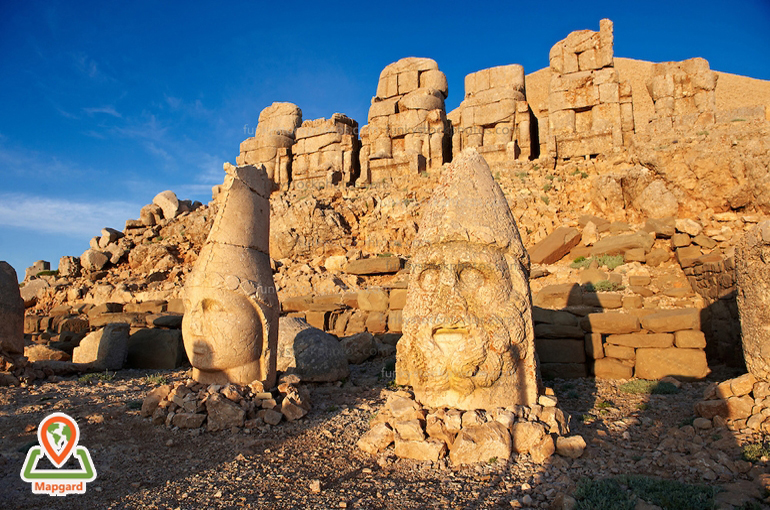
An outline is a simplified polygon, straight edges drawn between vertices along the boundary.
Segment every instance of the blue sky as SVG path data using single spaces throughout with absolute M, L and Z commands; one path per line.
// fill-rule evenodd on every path
M 464 75 L 490 66 L 520 63 L 528 73 L 547 66 L 549 47 L 575 29 L 597 29 L 604 16 L 615 21 L 615 55 L 651 61 L 679 60 L 699 56 L 709 59 L 712 69 L 770 80 L 770 2 L 763 0 L 726 2 L 714 0 L 667 2 L 582 2 L 553 0 L 536 2 L 323 2 L 109 2 L 5 1 L 0 6 L 0 258 L 9 261 L 19 273 L 37 259 L 48 259 L 55 268 L 61 255 L 80 255 L 104 225 L 121 229 L 156 193 L 171 188 L 182 198 L 210 201 L 210 186 L 222 182 L 222 162 L 234 161 L 246 129 L 253 130 L 260 110 L 276 100 L 298 103 L 306 120 L 343 112 L 363 124 L 382 67 L 404 56 L 432 57 L 449 77 L 448 111 L 462 100 Z

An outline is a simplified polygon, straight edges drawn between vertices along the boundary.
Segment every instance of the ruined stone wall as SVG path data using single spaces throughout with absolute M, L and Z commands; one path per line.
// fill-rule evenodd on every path
M 715 99 L 715 91 L 718 75 L 710 70 L 708 61 L 702 58 L 694 58 L 678 62 L 667 62 L 652 65 L 652 75 L 647 81 L 647 89 L 654 103 L 656 115 L 650 122 L 651 133 L 664 133 L 671 130 L 692 127 L 699 128 L 715 123 L 716 104 Z
M 447 114 L 453 126 L 452 147 L 453 154 L 459 154 L 464 148 L 475 147 L 493 169 L 507 161 L 519 159 L 527 160 L 537 152 L 537 142 L 532 140 L 531 132 L 532 122 L 532 114 L 526 99 L 524 70 L 522 66 L 513 64 L 486 69 L 467 75 L 465 79 L 465 98 L 458 108 Z
M 302 183 L 308 186 L 317 187 L 340 184 L 345 185 L 352 184 L 358 173 L 359 155 L 358 122 L 342 114 L 336 113 L 329 119 L 324 118 L 306 121 L 296 130 L 296 144 L 292 147 L 293 157 L 291 179 L 297 187 Z
M 295 132 L 302 122 L 302 113 L 299 107 L 291 103 L 281 103 L 277 102 L 261 111 L 259 121 L 254 136 L 243 141 L 240 146 L 240 155 L 235 159 L 238 165 L 245 165 L 264 166 L 269 178 L 278 186 L 287 186 L 290 180 L 291 173 L 292 150 L 295 140 Z
M 387 66 L 380 75 L 377 90 L 368 114 L 368 125 L 361 130 L 362 147 L 360 157 L 361 172 L 360 183 L 366 184 L 385 180 L 389 181 L 399 174 L 415 174 L 428 169 L 438 168 L 450 159 L 451 141 L 444 101 L 449 93 L 446 78 L 433 59 L 411 57 L 402 59 Z
M 613 60 L 613 26 L 610 20 L 605 19 L 600 22 L 600 32 L 585 30 L 573 32 L 564 40 L 553 46 L 549 55 L 551 74 L 549 90 L 548 126 L 545 148 L 553 158 L 564 159 L 610 153 L 615 148 L 623 146 L 634 132 L 633 110 L 630 83 L 620 82 Z

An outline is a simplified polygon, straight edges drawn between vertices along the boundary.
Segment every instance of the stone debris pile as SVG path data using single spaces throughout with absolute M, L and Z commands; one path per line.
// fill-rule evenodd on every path
M 386 404 L 371 422 L 371 429 L 358 440 L 357 447 L 374 456 L 391 450 L 399 458 L 436 462 L 447 456 L 453 465 L 461 465 L 509 460 L 514 455 L 528 455 L 534 463 L 543 463 L 555 453 L 573 459 L 581 456 L 586 448 L 585 440 L 579 435 L 568 436 L 570 417 L 556 406 L 556 397 L 552 395 L 542 395 L 537 404 L 514 406 L 484 410 L 461 411 L 456 409 L 423 407 L 415 400 L 412 392 L 402 390 L 388 393 Z
M 704 400 L 695 404 L 695 412 L 701 419 L 710 420 L 714 427 L 725 426 L 730 430 L 748 434 L 755 432 L 766 434 L 770 433 L 770 382 L 755 378 L 752 374 L 748 373 L 738 377 L 710 385 L 704 393 Z M 706 422 L 699 422 L 706 428 Z
M 177 429 L 204 429 L 210 432 L 240 428 L 251 430 L 269 430 L 270 426 L 278 425 L 282 420 L 295 421 L 306 415 L 311 410 L 310 395 L 306 388 L 300 384 L 300 379 L 292 374 L 281 378 L 276 388 L 266 389 L 259 380 L 247 385 L 230 384 L 222 385 L 206 385 L 191 379 L 181 382 L 159 386 L 151 391 L 143 401 L 140 415 L 150 419 L 155 424 Z

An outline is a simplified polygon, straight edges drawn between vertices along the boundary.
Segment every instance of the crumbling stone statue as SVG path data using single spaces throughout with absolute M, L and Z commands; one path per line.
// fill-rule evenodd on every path
M 225 163 L 226 177 L 217 201 L 219 207 L 210 234 L 185 285 L 184 296 L 186 313 L 183 321 L 183 333 L 185 349 L 193 367 L 193 379 L 206 384 L 223 384 L 228 382 L 247 384 L 259 379 L 267 387 L 272 387 L 275 383 L 279 307 L 268 254 L 269 230 L 269 195 L 273 184 L 264 169 L 248 166 L 235 167 Z
M 413 387 L 416 399 L 426 407 L 446 407 L 470 410 L 534 404 L 538 397 L 538 369 L 535 357 L 530 290 L 528 281 L 529 257 L 523 246 L 507 201 L 484 160 L 475 149 L 467 149 L 444 170 L 439 183 L 424 211 L 418 235 L 414 241 L 406 305 L 403 311 L 403 336 L 397 347 L 396 383 Z
M 760 380 L 770 381 L 770 220 L 765 220 L 747 233 L 737 247 L 735 261 L 736 265 L 737 299 L 741 323 L 743 352 L 748 371 Z

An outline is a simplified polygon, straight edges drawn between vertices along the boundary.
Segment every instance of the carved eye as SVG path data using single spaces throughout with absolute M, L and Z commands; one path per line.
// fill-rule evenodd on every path
M 483 272 L 473 267 L 465 267 L 460 270 L 459 277 L 460 285 L 464 290 L 473 291 L 484 285 L 486 279 Z
M 431 291 L 435 290 L 438 284 L 439 278 L 439 271 L 436 267 L 432 267 L 426 269 L 421 272 L 418 278 L 419 284 L 422 289 L 426 291 Z

